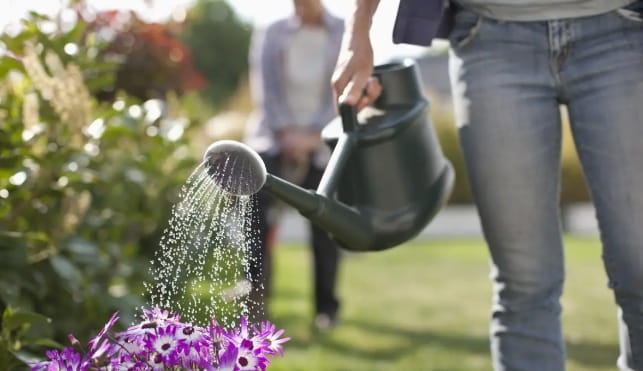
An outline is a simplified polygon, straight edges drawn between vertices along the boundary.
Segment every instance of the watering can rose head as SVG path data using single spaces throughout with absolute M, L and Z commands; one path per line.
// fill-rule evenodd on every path
M 118 319 L 116 312 L 100 332 L 84 348 L 73 335 L 69 335 L 72 345 L 60 351 L 54 350 L 46 352 L 48 360 L 29 364 L 32 371 L 67 370 L 83 371 L 108 369 L 119 370 L 123 369 L 144 371 L 172 369 L 193 370 L 265 370 L 270 361 L 270 357 L 278 354 L 283 355 L 283 343 L 291 339 L 281 337 L 283 330 L 276 331 L 275 326 L 269 322 L 263 322 L 258 326 L 249 326 L 244 316 L 240 318 L 240 327 L 228 331 L 220 326 L 214 317 L 206 328 L 179 321 L 181 316 L 155 308 L 151 310 L 144 310 L 143 321 L 122 332 L 113 332 L 112 328 Z
M 267 171 L 264 163 L 258 154 L 245 144 L 236 141 L 228 140 L 221 140 L 210 145 L 206 151 L 203 159 L 206 170 L 216 183 L 226 191 L 235 195 L 242 196 L 248 196 L 258 192 L 263 186 L 266 181 Z

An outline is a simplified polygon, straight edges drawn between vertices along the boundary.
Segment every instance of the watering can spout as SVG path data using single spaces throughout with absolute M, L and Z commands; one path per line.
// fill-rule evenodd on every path
M 285 202 L 296 209 L 303 215 L 337 238 L 344 246 L 352 246 L 359 249 L 365 249 L 372 244 L 373 234 L 369 229 L 367 221 L 354 209 L 311 190 L 307 190 L 285 180 L 266 172 L 265 165 L 258 154 L 246 145 L 239 142 L 228 140 L 214 142 L 206 151 L 204 157 L 204 163 L 207 172 L 222 189 L 231 194 L 238 196 L 249 196 L 261 190 L 267 192 Z
M 342 203 L 328 198 L 312 190 L 307 190 L 286 181 L 278 177 L 268 174 L 263 190 L 269 193 L 297 209 L 301 214 L 328 232 L 347 249 L 356 250 L 367 250 L 373 243 L 374 234 L 371 230 L 368 221 L 354 209 Z

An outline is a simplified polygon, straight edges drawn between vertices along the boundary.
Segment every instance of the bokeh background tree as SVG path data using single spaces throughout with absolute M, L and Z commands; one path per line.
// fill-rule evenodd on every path
M 194 65 L 206 78 L 208 85 L 202 92 L 204 99 L 215 108 L 220 108 L 230 99 L 246 76 L 248 69 L 248 51 L 252 29 L 250 25 L 241 20 L 225 0 L 198 0 L 194 6 L 188 10 L 186 19 L 179 36 L 192 52 L 194 60 Z

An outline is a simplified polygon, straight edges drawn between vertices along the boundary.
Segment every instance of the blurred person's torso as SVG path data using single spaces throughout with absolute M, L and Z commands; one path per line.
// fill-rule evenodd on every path
M 319 26 L 313 26 L 303 25 L 291 34 L 285 55 L 285 77 L 286 81 L 285 92 L 288 105 L 294 119 L 293 126 L 309 126 L 320 109 L 321 104 L 324 100 L 324 94 L 329 84 L 326 71 L 328 66 L 324 55 L 329 38 L 326 28 Z

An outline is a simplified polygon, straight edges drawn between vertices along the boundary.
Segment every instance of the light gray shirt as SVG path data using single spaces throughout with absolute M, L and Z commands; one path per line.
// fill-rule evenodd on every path
M 324 100 L 329 83 L 328 74 L 328 63 L 322 56 L 328 41 L 328 33 L 326 29 L 320 26 L 310 26 L 304 25 L 292 33 L 286 49 L 285 60 L 286 100 L 293 119 L 292 125 L 305 128 L 310 126 L 315 120 Z
M 632 3 L 637 0 L 455 0 L 465 8 L 489 18 L 510 21 L 534 21 L 582 17 L 596 15 L 609 12 Z

